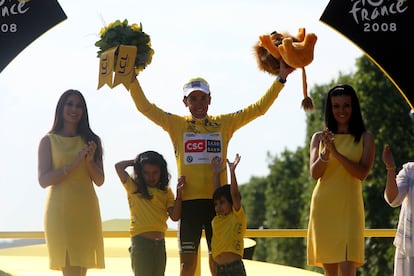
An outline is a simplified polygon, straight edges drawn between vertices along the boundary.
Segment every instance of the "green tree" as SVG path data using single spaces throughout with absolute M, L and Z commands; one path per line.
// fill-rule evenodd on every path
M 279 155 L 275 156 L 272 163 L 269 167 L 270 171 L 267 188 L 265 192 L 266 219 L 268 227 L 274 229 L 292 229 L 301 228 L 301 212 L 304 207 L 304 203 L 299 195 L 303 192 L 304 181 L 300 175 L 304 167 L 304 151 L 301 147 L 294 152 L 286 150 Z M 303 253 L 304 249 L 304 245 L 303 238 L 291 238 L 287 239 L 276 238 L 268 240 L 267 256 L 266 261 L 269 262 L 289 265 L 297 267 L 302 267 L 306 257 Z
M 265 202 L 265 198 L 264 191 L 266 188 L 267 183 L 265 177 L 252 177 L 250 180 L 248 185 L 240 185 L 239 189 L 242 196 L 242 202 L 243 206 L 249 206 L 245 209 L 247 220 L 247 228 L 254 229 L 259 229 L 266 228 L 265 215 L 266 214 L 262 211 L 266 209 Z
M 414 143 L 413 128 L 413 123 L 409 116 L 410 108 L 396 88 L 382 72 L 366 57 L 361 57 L 356 61 L 357 71 L 353 78 L 354 84 L 360 96 L 361 106 L 368 129 L 376 136 L 376 154 L 373 169 L 364 184 L 363 188 L 366 222 L 366 228 L 395 228 L 400 208 L 392 208 L 386 204 L 383 195 L 386 177 L 386 171 L 381 159 L 382 151 L 385 144 L 390 144 L 396 159 L 397 168 L 401 168 L 401 164 L 414 157 L 414 149 L 410 146 Z M 367 238 L 366 243 L 366 264 L 360 269 L 363 275 L 377 275 L 384 274 L 391 275 L 393 270 L 393 258 L 395 250 L 392 244 L 393 238 Z
M 266 177 L 252 177 L 248 184 L 240 185 L 239 189 L 242 197 L 242 203 L 244 207 L 246 213 L 247 221 L 247 229 L 263 229 L 267 228 L 265 218 L 265 214 L 264 210 L 266 210 L 265 201 L 265 196 L 264 191 L 266 190 L 267 182 Z M 266 239 L 262 238 L 255 238 L 256 244 L 254 251 L 254 259 L 260 261 L 266 261 L 266 251 L 267 246 L 266 243 Z

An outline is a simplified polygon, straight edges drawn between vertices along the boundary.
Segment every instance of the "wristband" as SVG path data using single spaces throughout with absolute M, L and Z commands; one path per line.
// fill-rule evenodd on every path
M 323 159 L 322 155 L 323 154 L 319 153 L 319 158 L 322 162 L 326 163 L 330 160 L 328 159 Z
M 285 84 L 286 83 L 286 79 L 284 79 L 278 75 L 276 78 L 281 84 Z

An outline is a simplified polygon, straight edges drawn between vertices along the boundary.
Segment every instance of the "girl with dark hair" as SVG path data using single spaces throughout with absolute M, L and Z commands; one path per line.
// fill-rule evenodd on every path
M 174 194 L 169 186 L 170 176 L 167 166 L 167 162 L 162 155 L 154 151 L 146 151 L 138 155 L 135 159 L 122 161 L 115 164 L 115 168 L 120 180 L 127 192 L 130 211 L 130 227 L 131 245 L 129 249 L 131 260 L 131 265 L 135 276 L 163 276 L 165 272 L 166 260 L 165 233 L 167 229 L 167 220 L 169 216 L 174 221 L 178 221 L 181 216 L 182 191 L 184 186 L 185 180 L 183 176 L 178 179 L 176 198 L 174 201 Z M 126 170 L 129 166 L 134 168 L 131 177 Z
M 347 84 L 334 86 L 328 93 L 325 105 L 325 126 L 324 130 L 316 132 L 312 137 L 310 145 L 310 172 L 313 179 L 317 180 L 312 196 L 307 237 L 307 256 L 309 265 L 323 267 L 325 274 L 331 276 L 344 275 L 356 275 L 356 268 L 364 264 L 364 234 L 365 224 L 364 207 L 362 193 L 362 182 L 368 175 L 373 165 L 375 150 L 374 136 L 366 130 L 361 113 L 359 102 L 355 90 Z
M 85 276 L 88 268 L 104 268 L 104 252 L 102 230 L 102 224 L 98 199 L 93 184 L 100 186 L 104 183 L 104 174 L 102 157 L 103 153 L 101 140 L 90 128 L 86 103 L 82 94 L 76 90 L 68 90 L 61 95 L 56 107 L 54 122 L 52 128 L 40 141 L 38 153 L 38 181 L 42 188 L 50 187 L 46 204 L 44 225 L 46 242 L 48 248 L 50 269 L 62 271 L 63 275 L 78 276 Z

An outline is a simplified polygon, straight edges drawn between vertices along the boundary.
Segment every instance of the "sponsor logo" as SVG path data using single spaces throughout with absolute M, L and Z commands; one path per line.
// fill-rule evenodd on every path
M 217 140 L 207 140 L 207 152 L 211 153 L 212 152 L 221 152 L 221 141 Z
M 204 152 L 206 148 L 206 141 L 201 139 L 197 139 L 199 140 L 190 140 L 186 141 L 185 146 L 185 152 Z
M 190 155 L 186 157 L 186 161 L 189 163 L 192 163 L 194 159 L 193 156 Z

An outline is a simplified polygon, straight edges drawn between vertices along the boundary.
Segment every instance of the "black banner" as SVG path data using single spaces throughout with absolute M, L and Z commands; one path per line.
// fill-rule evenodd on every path
M 354 43 L 382 70 L 398 89 L 413 110 L 414 98 L 413 80 L 411 66 L 414 59 L 414 52 L 413 48 L 409 43 L 413 37 L 414 29 L 414 19 L 413 6 L 408 6 L 414 2 L 406 0 L 331 0 L 322 15 L 320 20 L 340 32 Z M 342 49 L 337 49 L 339 55 Z
M 32 42 L 52 27 L 68 18 L 56 0 L 0 0 L 0 72 L 24 49 Z

